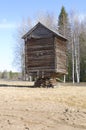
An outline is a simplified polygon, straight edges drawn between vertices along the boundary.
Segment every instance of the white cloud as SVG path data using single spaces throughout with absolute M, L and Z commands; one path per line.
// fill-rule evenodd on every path
M 5 29 L 16 28 L 16 24 L 12 23 L 0 23 L 0 29 Z
M 0 21 L 0 29 L 5 29 L 16 28 L 17 24 L 16 26 L 16 23 L 10 22 L 5 18 L 1 20 Z

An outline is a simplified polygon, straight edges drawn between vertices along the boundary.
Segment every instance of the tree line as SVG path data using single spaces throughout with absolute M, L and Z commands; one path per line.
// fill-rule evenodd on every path
M 80 82 L 86 82 L 86 23 L 85 18 L 81 19 L 80 19 L 78 15 L 77 15 L 72 10 L 70 14 L 67 13 L 64 6 L 62 6 L 60 13 L 57 19 L 54 14 L 51 14 L 49 13 L 37 15 L 37 17 L 34 21 L 35 24 L 39 21 L 43 23 L 45 25 L 52 29 L 53 28 L 58 33 L 62 35 L 66 38 L 67 38 L 67 65 L 68 75 L 66 75 L 66 81 L 75 83 L 75 82 L 79 83 Z M 24 77 L 25 63 L 24 59 L 25 54 L 24 49 L 24 43 L 22 39 L 21 38 L 33 25 L 33 23 L 30 18 L 27 21 L 23 20 L 21 25 L 20 28 L 18 28 L 16 35 L 16 42 L 14 52 L 15 50 L 14 61 L 15 65 L 20 69 L 22 73 L 22 77 Z
M 70 18 L 69 18 L 67 13 L 66 12 L 64 7 L 62 7 L 61 12 L 59 16 L 58 27 L 58 32 L 63 35 L 63 36 L 67 38 L 68 41 L 67 46 L 67 66 L 68 70 L 67 81 L 72 81 L 73 83 L 77 82 L 78 84 L 81 80 L 81 82 L 85 82 L 86 80 L 86 50 L 85 52 L 86 48 L 86 29 L 85 31 L 86 27 L 85 20 L 84 18 L 81 22 L 78 16 L 74 13 L 72 12 L 70 16 Z
M 0 79 L 9 80 L 21 80 L 22 79 L 21 75 L 22 74 L 18 72 L 14 72 L 5 70 L 1 72 L 0 73 Z

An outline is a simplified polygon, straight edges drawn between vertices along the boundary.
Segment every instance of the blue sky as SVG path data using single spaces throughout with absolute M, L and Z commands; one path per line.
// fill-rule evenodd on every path
M 65 7 L 67 12 L 69 12 L 74 9 L 79 15 L 84 16 L 86 13 L 86 0 L 0 0 L 0 71 L 7 70 L 11 70 L 15 71 L 15 66 L 14 68 L 12 64 L 13 58 L 13 48 L 15 43 L 15 39 L 14 35 L 17 29 L 17 25 L 20 24 L 21 24 L 23 18 L 28 19 L 28 17 L 30 17 L 34 20 L 38 12 L 45 12 L 54 13 L 57 18 L 59 14 L 62 6 L 63 4 Z

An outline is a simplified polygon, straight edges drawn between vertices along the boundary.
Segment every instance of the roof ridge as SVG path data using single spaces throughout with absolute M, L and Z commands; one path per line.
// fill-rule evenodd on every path
M 37 26 L 41 25 L 53 33 L 59 37 L 64 38 L 62 39 L 67 40 L 65 37 L 58 33 L 54 30 L 48 27 L 39 21 L 35 26 L 31 29 L 24 35 L 23 36 L 22 38 L 24 39 L 28 36 L 26 35 L 30 35 L 37 27 Z

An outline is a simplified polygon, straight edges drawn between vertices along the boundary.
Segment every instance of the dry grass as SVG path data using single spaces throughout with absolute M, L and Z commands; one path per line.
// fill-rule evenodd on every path
M 10 87 L 1 87 L 0 90 L 0 130 L 7 130 L 5 129 L 12 130 L 36 130 L 61 130 L 65 130 L 69 129 L 74 130 L 81 130 L 86 129 L 86 87 L 78 87 L 74 86 L 62 87 L 59 86 L 58 88 L 24 88 L 18 87 L 20 88 Z

